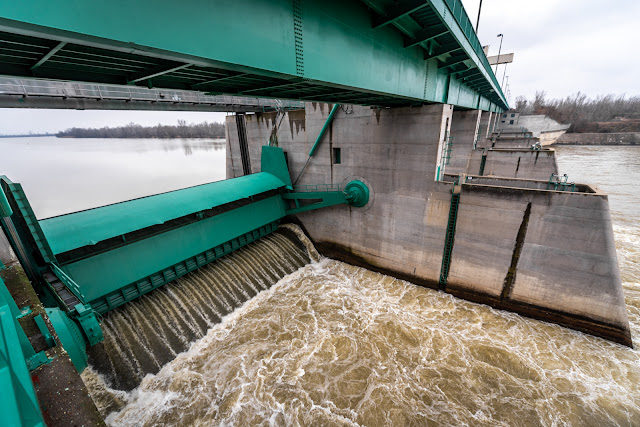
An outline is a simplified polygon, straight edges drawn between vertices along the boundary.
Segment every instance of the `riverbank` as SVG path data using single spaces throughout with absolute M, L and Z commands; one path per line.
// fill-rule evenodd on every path
M 625 132 L 621 133 L 564 133 L 556 142 L 550 145 L 632 145 L 640 145 L 640 132 Z

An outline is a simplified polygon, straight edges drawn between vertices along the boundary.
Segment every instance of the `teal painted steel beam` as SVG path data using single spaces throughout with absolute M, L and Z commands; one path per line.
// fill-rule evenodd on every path
M 159 76 L 190 67 L 193 64 L 181 64 L 167 67 L 158 67 L 154 69 L 150 70 L 146 70 L 142 72 L 135 74 L 128 78 L 128 84 L 133 84 L 138 82 L 152 79 Z
M 193 84 L 192 87 L 195 91 L 198 87 L 202 86 L 209 85 L 213 83 L 219 83 L 228 80 L 236 78 L 240 78 L 248 76 L 250 76 L 250 74 L 246 73 L 239 73 L 235 74 L 219 78 L 208 80 L 201 82 Z
M 456 58 L 445 62 L 442 66 L 441 68 L 449 68 L 457 65 L 462 64 L 469 60 L 469 58 L 462 58 L 458 59 Z
M 221 243 L 207 250 L 188 258 L 167 266 L 152 274 L 139 277 L 134 282 L 98 296 L 90 302 L 92 309 L 99 314 L 103 314 L 166 284 L 219 258 L 226 255 L 275 231 L 278 226 L 278 220 L 252 230 L 245 229 L 243 233 L 227 241 Z
M 395 3 L 380 17 L 375 18 L 373 22 L 373 28 L 379 28 L 389 24 L 404 16 L 408 15 L 429 5 L 423 1 L 425 0 L 405 0 L 398 3 Z
M 453 73 L 450 74 L 455 75 L 459 78 L 464 79 L 465 79 L 470 76 L 479 76 L 484 78 L 476 67 L 472 69 L 464 70 L 457 71 Z
M 335 104 L 332 108 L 329 115 L 326 120 L 319 134 L 316 139 L 316 140 L 309 153 L 309 157 L 313 157 L 323 138 L 327 130 L 331 124 L 334 116 L 340 107 L 340 104 Z
M 414 37 L 405 39 L 404 46 L 405 48 L 409 48 L 417 45 L 423 43 L 433 40 L 444 35 L 449 34 L 449 30 L 444 27 L 439 27 L 441 28 L 435 29 L 423 30 L 417 33 Z
M 0 217 L 9 217 L 13 214 L 13 210 L 9 204 L 7 197 L 2 188 L 1 186 L 0 189 Z
M 482 49 L 482 47 L 473 29 L 460 0 L 442 0 L 429 0 L 442 19 L 449 28 L 454 36 L 474 63 L 483 65 L 478 67 L 487 80 L 491 82 L 491 86 L 494 91 L 500 95 L 498 101 L 502 103 L 504 109 L 508 109 L 508 105 L 495 76 Z M 461 24 L 465 24 L 465 29 L 461 28 Z M 450 12 L 448 16 L 446 11 Z
M 202 72 L 233 72 L 252 77 L 251 84 L 232 80 L 219 87 L 205 85 L 199 86 L 223 93 L 237 93 L 250 90 L 261 96 L 273 95 L 273 90 L 266 88 L 304 79 L 300 89 L 316 86 L 366 93 L 380 97 L 375 105 L 407 105 L 419 102 L 446 102 L 469 109 L 478 104 L 478 96 L 506 108 L 506 104 L 475 35 L 469 32 L 468 18 L 455 0 L 433 0 L 413 3 L 417 9 L 396 19 L 392 24 L 372 29 L 369 7 L 373 2 L 350 0 L 305 1 L 297 4 L 300 13 L 294 14 L 292 3 L 287 0 L 256 1 L 246 0 L 228 1 L 184 0 L 179 6 L 161 7 L 153 0 L 139 0 L 133 5 L 123 0 L 96 3 L 60 0 L 52 11 L 46 0 L 26 0 L 0 4 L 0 31 L 33 38 L 39 43 L 66 42 L 64 64 L 57 61 L 57 54 L 38 68 L 38 76 L 45 78 L 112 83 L 125 83 L 132 70 L 119 73 L 126 60 L 146 61 L 159 66 L 167 61 L 189 69 L 162 69 L 163 74 L 152 76 L 154 88 L 188 88 L 208 80 L 195 75 Z M 423 13 L 437 14 L 446 33 L 442 36 L 458 44 L 491 82 L 494 90 L 472 94 L 463 89 L 465 96 L 445 97 L 446 73 L 433 72 L 433 65 L 424 59 L 424 48 L 419 46 L 405 48 L 403 39 L 415 34 L 420 28 L 418 23 L 406 24 L 404 20 L 419 19 Z M 100 58 L 113 51 L 116 62 L 80 63 L 72 52 L 90 49 Z M 2 62 L 0 74 L 24 75 L 29 71 L 16 62 Z M 391 9 L 395 3 L 381 0 L 375 10 L 383 11 Z M 133 74 L 142 86 L 154 73 L 140 75 Z M 171 31 L 167 31 L 159 22 L 171 22 Z M 300 97 L 293 94 L 293 98 L 312 100 L 312 95 Z M 46 14 L 35 11 L 48 10 Z
M 0 402 L 0 412 L 2 416 L 3 425 L 20 426 L 44 426 L 44 424 L 29 371 L 36 367 L 35 358 L 48 361 L 44 352 L 35 353 L 16 317 L 20 312 L 4 283 L 0 277 L 0 390 L 2 390 L 2 398 Z
M 432 53 L 431 54 L 427 53 L 425 53 L 425 60 L 433 58 L 436 58 L 447 54 L 451 54 L 458 51 L 462 50 L 462 48 L 458 46 L 454 47 L 442 48 L 437 49 Z
M 290 200 L 297 202 L 295 207 L 286 210 L 287 215 L 302 213 L 303 212 L 346 203 L 347 201 L 347 197 L 345 193 L 340 191 L 336 191 L 334 192 L 315 192 L 293 193 L 285 194 L 281 197 L 286 200 Z M 301 204 L 300 201 L 313 201 L 313 203 L 305 204 Z
M 21 239 L 29 238 L 33 240 L 35 247 L 46 263 L 56 263 L 55 257 L 39 223 L 27 199 L 21 184 L 12 182 L 4 175 L 0 177 L 0 185 L 8 198 L 11 198 L 10 206 L 13 205 L 13 213 L 12 218 L 18 218 L 22 221 L 18 226 Z
M 339 190 L 335 185 L 309 185 L 296 188 L 297 191 L 282 194 L 283 200 L 290 200 L 294 202 L 295 206 L 286 210 L 286 214 L 289 215 L 341 204 L 348 204 L 355 207 L 363 207 L 368 203 L 370 194 L 367 186 L 361 181 L 355 180 L 348 183 L 343 191 Z M 311 203 L 301 203 L 303 200 Z
M 62 270 L 80 286 L 87 301 L 96 310 L 95 301 L 123 288 L 134 285 L 145 278 L 151 277 L 178 263 L 188 260 L 251 231 L 279 220 L 284 216 L 285 206 L 279 194 L 274 196 L 183 226 L 94 255 L 62 266 Z
M 37 62 L 32 66 L 30 68 L 32 71 L 38 68 L 54 55 L 66 45 L 66 42 L 59 42 L 57 45 L 46 54 Z

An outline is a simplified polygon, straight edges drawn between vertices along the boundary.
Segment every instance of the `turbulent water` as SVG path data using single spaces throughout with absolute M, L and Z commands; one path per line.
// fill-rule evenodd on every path
M 120 309 L 108 313 L 101 322 L 105 341 L 88 349 L 90 363 L 96 371 L 100 372 L 111 386 L 117 389 L 130 390 L 137 386 L 147 373 L 156 373 L 165 364 L 187 349 L 192 342 L 203 337 L 209 329 L 238 307 L 281 279 L 311 261 L 300 242 L 281 233 L 275 233 L 218 261 L 199 269 L 197 273 L 188 275 L 133 302 Z
M 83 376 L 109 425 L 484 425 L 489 426 L 548 425 L 640 425 L 640 352 L 574 331 L 454 298 L 449 295 L 318 256 L 302 235 L 308 255 L 298 248 L 297 257 L 312 258 L 311 263 L 300 262 L 277 271 L 270 278 L 282 277 L 274 286 L 255 286 L 256 296 L 243 283 L 244 272 L 218 280 L 205 272 L 186 277 L 178 287 L 217 287 L 222 295 L 229 289 L 245 288 L 246 295 L 229 305 L 228 309 L 246 302 L 234 311 L 216 311 L 208 321 L 198 323 L 196 310 L 182 315 L 193 318 L 192 325 L 200 323 L 199 334 L 190 335 L 183 324 L 189 340 L 199 337 L 189 348 L 158 343 L 154 355 L 166 351 L 171 360 L 158 371 L 128 367 L 137 381 L 147 372 L 139 386 L 128 392 L 114 380 L 118 373 L 107 370 L 86 370 Z M 640 198 L 631 187 L 640 180 L 640 149 L 623 150 L 564 147 L 558 151 L 559 168 L 577 182 L 597 182 L 609 192 L 620 266 L 634 342 L 640 343 L 640 221 L 634 211 L 640 204 Z M 128 309 L 108 320 L 108 331 L 127 335 L 123 328 L 135 315 Z M 255 277 L 265 264 L 251 260 L 249 277 Z M 293 252 L 290 240 L 273 243 Z M 219 307 L 210 291 L 211 307 Z M 145 330 L 145 324 L 139 323 L 135 330 Z M 257 245 L 245 250 L 245 258 Z M 187 351 L 173 356 L 182 347 Z M 279 246 L 270 251 L 285 251 Z

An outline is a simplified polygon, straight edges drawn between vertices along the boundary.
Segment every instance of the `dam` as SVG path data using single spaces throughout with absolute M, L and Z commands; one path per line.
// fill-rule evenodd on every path
M 108 424 L 258 423 L 407 424 L 427 419 L 451 424 L 529 419 L 553 424 L 541 407 L 575 385 L 560 372 L 570 370 L 576 354 L 565 343 L 578 343 L 592 362 L 600 350 L 615 355 L 620 364 L 595 363 L 577 370 L 599 388 L 595 403 L 581 406 L 587 394 L 553 408 L 584 422 L 623 423 L 637 418 L 634 359 L 626 352 L 633 343 L 607 193 L 591 184 L 571 181 L 559 167 L 555 150 L 538 145 L 531 134 L 505 135 L 494 132 L 499 115 L 509 106 L 459 0 L 402 3 L 352 1 L 327 11 L 314 2 L 263 2 L 248 37 L 259 38 L 266 23 L 279 29 L 265 48 L 233 38 L 228 45 L 212 47 L 193 7 L 170 40 L 158 31 L 156 20 L 172 18 L 162 9 L 141 20 L 113 5 L 100 6 L 102 15 L 124 19 L 119 28 L 57 14 L 33 15 L 40 1 L 0 10 L 0 41 L 12 55 L 0 65 L 0 72 L 18 79 L 37 78 L 110 86 L 112 98 L 74 95 L 43 93 L 18 99 L 13 92 L 2 98 L 9 105 L 29 104 L 33 108 L 100 108 L 153 109 L 161 101 L 147 100 L 137 91 L 179 90 L 182 98 L 156 108 L 197 111 L 223 108 L 218 97 L 205 107 L 191 92 L 217 97 L 227 93 L 243 97 L 226 121 L 226 180 L 214 182 L 51 217 L 38 218 L 21 184 L 1 176 L 0 207 L 2 230 L 44 309 L 30 314 L 3 292 L 3 359 L 13 376 L 1 387 L 11 391 L 7 411 L 24 426 L 43 424 L 30 374 L 68 356 Z M 29 341 L 19 320 L 26 315 L 37 327 L 34 334 L 47 342 L 39 352 Z M 549 343 L 545 349 L 528 346 L 519 355 L 507 350 L 533 335 Z M 242 18 L 233 7 L 223 3 L 216 12 L 220 21 L 237 22 Z M 614 398 L 603 392 L 610 384 L 596 375 L 598 370 L 616 377 L 620 393 Z M 116 85 L 136 88 L 136 100 L 116 99 Z M 462 375 L 467 365 L 488 374 Z M 322 50 L 328 39 L 345 49 Z M 512 389 L 514 400 L 494 390 Z M 446 330 L 457 330 L 451 343 Z M 468 333 L 472 341 L 455 342 Z

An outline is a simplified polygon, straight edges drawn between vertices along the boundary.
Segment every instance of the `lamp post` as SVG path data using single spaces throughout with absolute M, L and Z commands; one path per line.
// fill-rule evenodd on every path
M 504 91 L 505 95 L 507 99 L 507 102 L 509 102 L 510 98 L 510 93 L 511 93 L 509 85 L 509 76 L 507 76 L 506 79 L 506 85 Z
M 506 69 L 508 64 L 505 64 L 505 68 L 504 70 L 502 82 L 501 86 L 505 87 L 504 86 L 504 85 L 506 74 Z
M 477 20 L 476 28 L 475 30 L 477 35 L 479 25 L 481 10 L 482 4 L 482 0 L 480 0 L 479 7 L 478 15 Z
M 499 34 L 496 36 L 501 38 L 498 55 L 497 57 L 495 74 L 497 75 L 497 71 L 499 63 L 500 56 L 502 43 L 503 39 L 503 34 Z

